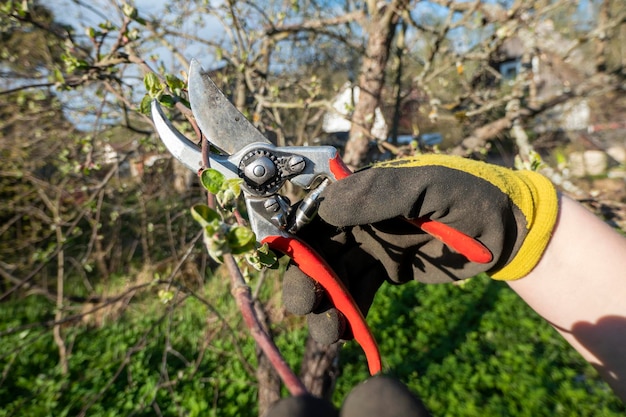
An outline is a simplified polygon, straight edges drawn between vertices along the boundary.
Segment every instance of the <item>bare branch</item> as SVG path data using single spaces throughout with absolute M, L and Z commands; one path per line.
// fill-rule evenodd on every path
M 271 338 L 267 333 L 262 330 L 257 316 L 254 310 L 254 303 L 250 291 L 232 255 L 226 254 L 224 257 L 224 262 L 229 272 L 231 279 L 232 292 L 246 324 L 256 342 L 270 361 L 281 378 L 283 382 L 291 394 L 295 396 L 306 393 L 306 389 L 302 383 L 289 367 Z

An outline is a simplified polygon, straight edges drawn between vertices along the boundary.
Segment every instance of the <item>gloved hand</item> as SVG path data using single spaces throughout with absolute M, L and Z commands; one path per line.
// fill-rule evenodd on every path
M 444 155 L 424 155 L 418 157 L 384 162 L 329 185 L 322 195 L 318 222 L 303 229 L 298 235 L 316 249 L 336 271 L 365 315 L 378 288 L 386 279 L 400 284 L 414 279 L 426 283 L 442 283 L 468 278 L 485 271 L 493 278 L 505 280 L 518 279 L 528 274 L 540 259 L 548 243 L 557 217 L 558 201 L 556 192 L 549 180 L 535 172 L 514 170 L 463 158 Z M 283 286 L 283 300 L 287 310 L 295 314 L 307 314 L 310 334 L 321 343 L 330 343 L 346 337 L 342 320 L 337 311 L 323 301 L 323 291 L 296 267 L 290 266 L 285 274 Z M 487 264 L 473 263 L 405 220 L 429 218 L 449 226 L 481 242 L 494 256 Z
M 377 376 L 367 380 L 356 387 L 350 392 L 339 412 L 329 403 L 316 397 L 306 396 L 290 397 L 279 401 L 269 409 L 265 417 L 397 417 L 429 417 L 430 415 L 420 400 L 410 392 L 408 388 L 398 380 L 385 376 Z

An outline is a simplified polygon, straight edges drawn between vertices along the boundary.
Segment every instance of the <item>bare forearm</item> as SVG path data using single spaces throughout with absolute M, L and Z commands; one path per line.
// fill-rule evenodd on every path
M 559 219 L 552 238 L 541 261 L 529 275 L 519 280 L 509 282 L 510 286 L 536 311 L 555 327 L 572 346 L 600 372 L 621 399 L 626 402 L 626 239 L 613 230 L 576 202 L 563 197 Z

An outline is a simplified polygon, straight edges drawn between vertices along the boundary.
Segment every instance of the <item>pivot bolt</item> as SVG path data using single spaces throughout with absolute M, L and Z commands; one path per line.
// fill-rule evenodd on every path
M 247 179 L 258 185 L 262 185 L 270 180 L 275 176 L 276 172 L 276 167 L 271 159 L 267 157 L 263 156 L 258 158 L 246 166 L 244 170 L 244 173 Z

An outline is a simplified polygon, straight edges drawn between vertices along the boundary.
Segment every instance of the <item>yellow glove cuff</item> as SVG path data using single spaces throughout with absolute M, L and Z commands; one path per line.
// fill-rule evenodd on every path
M 552 183 L 542 175 L 531 171 L 516 171 L 517 176 L 526 184 L 528 190 L 522 194 L 527 194 L 530 198 L 523 206 L 519 206 L 526 217 L 528 234 L 514 259 L 502 269 L 492 274 L 491 277 L 497 280 L 515 280 L 523 277 L 532 271 L 541 258 L 550 240 L 558 216 L 558 196 Z M 528 210 L 531 205 L 533 210 Z

